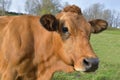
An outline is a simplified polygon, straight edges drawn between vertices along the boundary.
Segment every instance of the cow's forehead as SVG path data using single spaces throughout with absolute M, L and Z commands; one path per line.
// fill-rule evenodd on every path
M 60 22 L 64 23 L 72 27 L 86 27 L 84 25 L 88 24 L 88 23 L 85 18 L 81 15 L 79 15 L 75 13 L 67 12 L 68 13 L 64 13 L 60 18 Z
M 83 15 L 79 15 L 75 13 L 69 12 L 62 12 L 62 15 L 60 19 L 64 19 L 71 18 L 75 19 L 80 17 L 81 16 Z
M 70 28 L 74 27 L 75 29 L 76 26 L 77 16 L 79 16 L 71 13 L 65 13 L 61 16 L 60 21 L 60 23 L 67 27 L 72 27 Z
M 77 31 L 81 32 L 82 31 L 86 33 L 90 34 L 90 28 L 91 26 L 90 25 L 84 17 L 83 15 L 79 15 L 75 13 L 70 12 L 66 12 L 65 14 L 64 12 L 60 18 L 60 23 L 69 28 L 71 30 L 69 31 L 76 32 L 76 31 L 79 32 Z
M 68 12 L 66 13 L 65 13 L 60 17 L 60 21 L 65 22 L 63 23 L 68 23 L 69 25 L 73 23 L 73 25 L 72 26 L 79 23 L 76 22 L 80 22 L 80 15 L 74 13 Z

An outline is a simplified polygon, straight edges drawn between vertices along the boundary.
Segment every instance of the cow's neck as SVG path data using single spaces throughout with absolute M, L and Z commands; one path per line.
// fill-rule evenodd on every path
M 39 64 L 38 65 L 38 69 L 37 72 L 38 70 L 37 74 L 38 80 L 49 80 L 54 72 L 58 69 L 56 69 L 57 66 L 56 65 L 59 60 L 53 55 L 54 56 L 50 56 L 47 60 L 42 62 Z M 55 66 L 56 66 L 56 67 L 55 68 Z
M 53 75 L 53 73 L 57 72 L 58 71 L 68 72 L 72 72 L 73 70 L 74 69 L 70 66 L 66 65 L 63 61 L 59 60 L 55 57 L 53 57 L 53 59 L 52 57 L 50 61 L 43 62 L 41 65 L 40 63 L 38 67 L 37 80 L 51 80 L 51 79 Z
M 72 68 L 64 63 L 65 62 L 61 61 L 54 49 L 55 49 L 54 39 L 52 39 L 56 36 L 53 36 L 53 33 L 46 33 L 46 35 L 43 34 L 41 35 L 42 34 L 38 35 L 37 33 L 37 37 L 35 43 L 36 41 L 35 49 L 36 47 L 35 54 L 36 55 L 35 62 L 37 63 L 38 67 L 37 74 L 38 80 L 50 80 L 50 77 L 51 79 L 53 73 L 57 71 L 67 71 L 67 72 L 72 70 Z M 56 45 L 56 47 L 60 46 L 61 45 Z M 42 42 L 39 42 L 40 41 Z

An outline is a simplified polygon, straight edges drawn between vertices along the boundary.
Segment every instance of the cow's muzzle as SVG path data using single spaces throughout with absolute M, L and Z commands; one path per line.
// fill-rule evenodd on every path
M 85 68 L 85 72 L 95 72 L 93 71 L 97 70 L 99 63 L 99 59 L 97 58 L 85 58 L 87 59 L 83 59 L 83 64 Z

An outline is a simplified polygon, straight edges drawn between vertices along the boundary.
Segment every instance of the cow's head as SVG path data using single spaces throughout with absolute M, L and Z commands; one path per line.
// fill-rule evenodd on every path
M 63 11 L 62 11 L 56 15 L 56 17 L 52 15 L 48 14 L 41 17 L 40 21 L 43 26 L 44 27 L 49 31 L 53 32 L 54 38 L 55 53 L 67 64 L 73 66 L 73 68 L 77 71 L 85 71 L 87 72 L 94 71 L 98 68 L 99 60 L 95 54 L 90 44 L 90 37 L 91 33 L 98 33 L 106 29 L 107 27 L 107 22 L 103 20 L 98 19 L 94 20 L 88 22 L 83 16 L 81 12 L 80 8 L 74 5 L 70 6 L 68 6 L 63 9 Z

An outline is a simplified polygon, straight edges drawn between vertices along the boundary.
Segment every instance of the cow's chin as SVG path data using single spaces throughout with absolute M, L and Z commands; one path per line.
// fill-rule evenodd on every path
M 74 70 L 78 72 L 84 72 L 87 73 L 94 72 L 98 69 L 92 70 L 90 70 L 84 67 L 80 67 L 74 66 Z
M 86 69 L 84 68 L 74 67 L 74 70 L 80 72 L 86 72 Z

